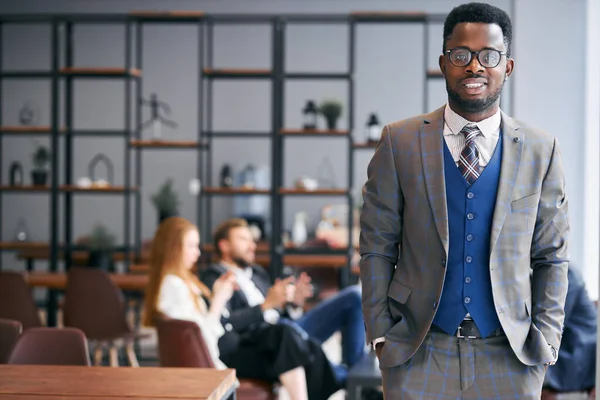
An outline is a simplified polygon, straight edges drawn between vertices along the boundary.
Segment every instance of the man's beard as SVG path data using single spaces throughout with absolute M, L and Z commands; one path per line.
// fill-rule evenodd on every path
M 233 258 L 232 256 L 232 261 L 240 268 L 245 268 L 251 265 L 251 264 L 246 261 L 243 257 L 238 256 L 234 256 Z
M 486 97 L 482 99 L 465 99 L 461 97 L 458 93 L 452 90 L 446 81 L 446 89 L 449 97 L 453 102 L 455 104 L 463 110 L 467 112 L 477 114 L 485 111 L 488 109 L 497 101 L 501 94 L 503 86 L 503 84 L 499 87 L 497 91 L 490 96 Z

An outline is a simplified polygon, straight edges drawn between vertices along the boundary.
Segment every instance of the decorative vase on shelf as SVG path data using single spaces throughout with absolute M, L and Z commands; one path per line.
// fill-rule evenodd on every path
M 381 136 L 381 128 L 378 117 L 375 113 L 370 114 L 370 115 L 365 128 L 365 135 L 367 143 L 377 143 Z
M 296 212 L 295 217 L 292 229 L 292 240 L 293 244 L 297 247 L 302 246 L 306 242 L 308 237 L 307 228 L 307 222 L 308 216 L 306 212 Z
M 312 130 L 316 129 L 317 125 L 317 118 L 318 110 L 316 106 L 314 101 L 308 100 L 304 109 L 303 110 L 303 128 L 306 130 Z
M 10 176 L 9 181 L 11 186 L 20 186 L 24 184 L 24 176 L 23 169 L 21 163 L 20 163 L 16 161 L 11 164 L 10 169 Z
M 220 175 L 220 181 L 221 187 L 226 188 L 231 188 L 233 185 L 232 167 L 228 164 L 226 164 L 222 167 Z

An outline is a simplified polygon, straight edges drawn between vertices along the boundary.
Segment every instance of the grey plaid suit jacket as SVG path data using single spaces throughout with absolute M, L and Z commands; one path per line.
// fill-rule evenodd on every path
M 443 106 L 434 112 L 386 125 L 367 171 L 368 178 L 363 190 L 363 206 L 360 218 L 360 275 L 363 292 L 362 303 L 368 343 L 379 337 L 386 337 L 380 358 L 380 365 L 390 367 L 404 363 L 416 352 L 430 328 L 443 287 L 449 247 L 449 235 L 443 157 Z M 569 228 L 567 199 L 560 150 L 555 138 L 544 132 L 524 126 L 502 112 L 502 133 L 504 142 L 499 187 L 494 211 L 489 265 L 494 302 L 499 319 L 515 354 L 524 365 L 539 365 L 553 360 L 550 344 L 558 350 L 561 340 L 567 284 L 567 251 Z

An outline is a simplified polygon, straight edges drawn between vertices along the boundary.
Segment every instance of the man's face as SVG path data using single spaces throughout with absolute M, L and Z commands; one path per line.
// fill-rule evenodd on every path
M 233 261 L 241 267 L 249 266 L 254 263 L 256 246 L 251 230 L 247 227 L 238 227 L 230 230 L 228 240 L 226 240 L 223 249 L 226 255 Z
M 440 56 L 439 63 L 446 82 L 446 86 L 449 97 L 450 105 L 458 108 L 457 112 L 461 111 L 474 114 L 484 113 L 489 110 L 495 110 L 506 78 L 512 73 L 514 61 L 501 54 L 499 64 L 493 68 L 487 68 L 480 64 L 477 56 L 473 55 L 471 60 L 466 66 L 458 67 L 452 64 L 448 53 Z M 446 51 L 461 47 L 475 52 L 485 49 L 494 49 L 505 53 L 507 49 L 504 43 L 502 30 L 497 24 L 473 23 L 459 23 L 455 27 L 451 36 L 446 43 Z

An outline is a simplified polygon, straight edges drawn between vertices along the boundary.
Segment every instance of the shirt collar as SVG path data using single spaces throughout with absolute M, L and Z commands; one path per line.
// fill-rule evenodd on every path
M 447 135 L 458 135 L 464 127 L 471 122 L 458 114 L 450 108 L 449 104 L 446 104 L 444 115 L 444 119 L 449 128 L 450 132 L 444 133 Z M 500 127 L 501 121 L 501 113 L 499 108 L 496 113 L 486 119 L 479 122 L 475 123 L 485 137 L 488 138 L 492 136 Z

